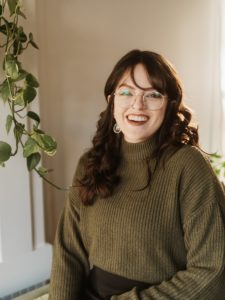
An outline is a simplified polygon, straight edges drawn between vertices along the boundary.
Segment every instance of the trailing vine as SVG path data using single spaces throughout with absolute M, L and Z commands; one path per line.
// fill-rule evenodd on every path
M 38 50 L 32 33 L 26 34 L 23 27 L 19 24 L 19 20 L 26 17 L 22 10 L 22 6 L 20 0 L 0 0 L 0 49 L 3 54 L 1 57 L 2 61 L 3 80 L 0 84 L 0 99 L 9 107 L 9 113 L 6 118 L 5 128 L 8 135 L 11 131 L 15 139 L 15 149 L 12 149 L 11 145 L 4 141 L 0 141 L 0 166 L 4 167 L 6 161 L 17 154 L 19 147 L 22 147 L 24 157 L 27 163 L 27 169 L 30 171 L 34 170 L 42 178 L 47 182 L 58 189 L 62 189 L 47 179 L 46 175 L 51 171 L 39 165 L 41 161 L 41 154 L 44 153 L 52 157 L 56 152 L 57 144 L 53 137 L 50 136 L 40 129 L 40 118 L 38 114 L 30 109 L 30 104 L 36 97 L 39 85 L 38 81 L 32 73 L 24 69 L 22 64 L 19 58 L 30 45 Z M 27 121 L 28 117 L 32 125 L 28 127 L 25 121 Z
M 225 160 L 223 156 L 219 154 L 215 153 L 210 155 L 210 161 L 215 172 L 217 176 L 223 184 L 224 186 L 225 184 Z

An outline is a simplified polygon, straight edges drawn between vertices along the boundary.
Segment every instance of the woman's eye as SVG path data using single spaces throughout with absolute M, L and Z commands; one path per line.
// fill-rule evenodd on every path
M 145 97 L 148 98 L 152 98 L 159 99 L 163 98 L 163 95 L 160 93 L 156 91 L 155 91 L 145 94 Z
M 131 96 L 132 96 L 132 93 L 127 89 L 123 89 L 125 90 L 120 90 L 119 93 L 120 95 Z

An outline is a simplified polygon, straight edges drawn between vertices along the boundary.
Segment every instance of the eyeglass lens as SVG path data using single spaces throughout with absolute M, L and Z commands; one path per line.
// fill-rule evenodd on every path
M 140 97 L 141 95 L 144 104 L 148 109 L 153 110 L 157 110 L 161 108 L 164 100 L 164 96 L 156 90 L 152 90 L 148 91 L 143 94 L 136 94 L 132 89 L 126 88 L 121 88 L 114 93 L 115 97 L 115 101 L 118 101 L 118 104 L 123 107 L 128 107 L 133 105 L 137 99 L 138 95 Z

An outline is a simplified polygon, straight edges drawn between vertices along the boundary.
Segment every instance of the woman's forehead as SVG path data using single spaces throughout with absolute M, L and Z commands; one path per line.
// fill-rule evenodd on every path
M 118 83 L 118 86 L 122 86 L 120 85 L 125 84 L 132 86 L 137 87 L 144 89 L 152 88 L 151 79 L 145 68 L 142 64 L 138 64 L 132 68 L 130 68 L 127 70 L 125 72 L 122 76 Z

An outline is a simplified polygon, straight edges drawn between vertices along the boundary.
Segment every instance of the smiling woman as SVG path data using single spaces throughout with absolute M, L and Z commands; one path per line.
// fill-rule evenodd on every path
M 80 159 L 57 230 L 54 251 L 54 255 L 50 287 L 50 300 L 80 300 L 109 299 L 113 300 L 176 299 L 221 300 L 225 293 L 225 195 L 208 159 L 198 146 L 198 129 L 191 125 L 191 112 L 183 102 L 181 83 L 174 68 L 165 58 L 156 53 L 148 51 L 132 50 L 120 59 L 114 68 L 105 85 L 105 97 L 107 101 L 107 108 L 100 115 L 92 146 Z
M 151 86 L 151 80 L 143 64 L 139 64 L 135 66 L 134 73 L 134 81 L 129 73 L 124 74 L 119 83 L 118 88 L 114 94 L 115 97 L 114 102 L 114 116 L 117 123 L 124 135 L 124 139 L 128 142 L 135 143 L 143 141 L 155 133 L 160 127 L 163 121 L 166 109 L 167 103 L 166 95 L 163 95 Z

